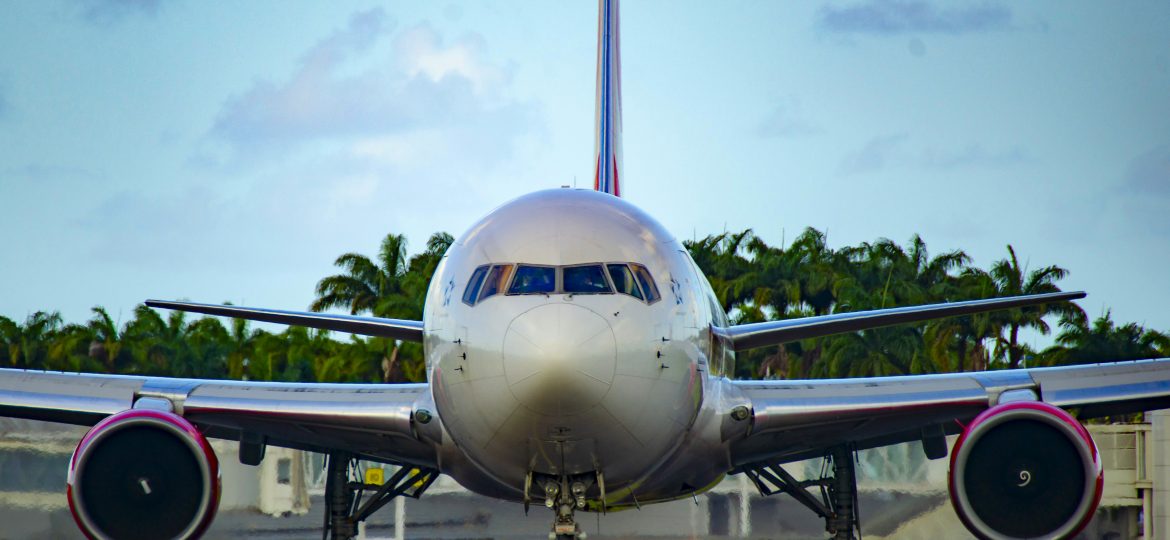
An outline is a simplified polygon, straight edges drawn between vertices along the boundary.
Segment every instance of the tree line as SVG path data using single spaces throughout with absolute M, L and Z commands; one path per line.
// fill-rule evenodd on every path
M 0 361 L 6 368 L 270 381 L 395 382 L 426 380 L 421 344 L 369 337 L 334 338 L 329 332 L 293 327 L 276 333 L 253 327 L 243 319 L 195 318 L 177 310 L 164 314 L 139 304 L 129 321 L 119 326 L 102 306 L 93 307 L 90 321 L 67 324 L 57 312 L 35 312 L 21 323 L 0 315 Z M 810 227 L 786 246 L 769 245 L 750 230 L 713 235 L 683 243 L 706 274 L 723 308 L 739 323 L 911 305 L 1059 291 L 1067 270 L 1055 265 L 1027 270 L 1009 244 L 1006 257 L 983 269 L 972 266 L 970 257 L 960 250 L 930 256 L 924 241 L 916 234 L 905 247 L 887 239 L 835 249 L 828 247 L 824 233 Z M 780 377 L 797 378 L 876 376 L 1061 365 L 1170 356 L 1170 336 L 1132 323 L 1117 325 L 1108 312 L 1092 320 L 1074 303 L 1058 303 L 825 337 L 751 351 L 739 355 L 736 375 L 742 378 Z M 426 288 L 453 236 L 436 232 L 421 252 L 408 257 L 406 237 L 388 234 L 375 257 L 346 252 L 334 261 L 340 272 L 318 281 L 311 311 L 340 308 L 352 314 L 421 320 Z M 1021 340 L 1021 330 L 1051 333 L 1053 320 L 1059 329 L 1053 346 L 1037 351 Z
M 1007 245 L 1006 256 L 986 269 L 975 267 L 967 253 L 957 250 L 931 256 L 923 239 L 915 234 L 905 246 L 885 238 L 837 249 L 828 247 L 824 233 L 808 227 L 787 246 L 771 246 L 749 230 L 710 236 L 683 243 L 709 279 L 719 301 L 736 324 L 873 309 L 1062 291 L 1058 284 L 1069 272 L 1054 264 L 1029 270 L 1021 265 L 1013 246 Z M 1076 303 L 1066 302 L 1006 310 L 818 338 L 748 352 L 737 359 L 737 376 L 744 378 L 776 377 L 803 378 L 878 376 L 1065 365 L 1164 357 L 1170 355 L 1170 336 L 1132 323 L 1117 325 L 1108 311 L 1092 321 Z M 1021 341 L 1021 330 L 1051 334 L 1053 321 L 1059 328 L 1054 345 L 1038 351 Z

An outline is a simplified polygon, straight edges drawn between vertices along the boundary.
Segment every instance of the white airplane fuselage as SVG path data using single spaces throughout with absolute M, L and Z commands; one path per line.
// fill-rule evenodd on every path
M 733 368 L 733 357 L 710 332 L 713 324 L 726 326 L 726 318 L 706 279 L 681 244 L 654 219 L 622 199 L 604 193 L 566 188 L 536 192 L 506 203 L 479 221 L 452 245 L 434 276 L 426 299 L 424 348 L 434 402 L 443 426 L 443 471 L 474 492 L 521 501 L 526 476 L 603 475 L 610 507 L 688 496 L 717 482 L 729 467 L 723 442 L 729 434 L 724 408 L 732 406 L 722 395 L 730 385 L 718 384 Z M 579 294 L 567 293 L 569 274 L 559 275 L 553 292 L 530 294 L 500 293 L 465 302 L 472 275 L 484 265 L 530 265 L 561 268 L 600 263 L 644 267 L 652 277 L 660 298 L 635 291 L 642 299 L 623 293 Z M 606 273 L 611 289 L 620 280 Z

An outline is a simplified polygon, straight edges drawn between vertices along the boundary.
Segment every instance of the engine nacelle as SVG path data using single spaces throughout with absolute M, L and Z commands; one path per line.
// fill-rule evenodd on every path
M 94 426 L 82 439 L 72 457 L 68 477 L 68 501 L 75 520 L 82 531 L 91 539 L 145 539 L 198 538 L 210 524 L 217 510 L 220 492 L 220 479 L 217 457 L 207 441 L 190 422 L 172 413 L 152 410 L 136 409 L 112 415 Z
M 1039 538 L 1071 538 L 1087 525 L 1093 516 L 1102 495 L 1103 474 L 1096 446 L 1087 430 L 1063 409 L 1041 402 L 1025 401 L 1001 404 L 982 413 L 969 425 L 956 442 L 952 454 L 949 475 L 949 487 L 952 504 L 960 519 L 973 534 L 984 539 Z

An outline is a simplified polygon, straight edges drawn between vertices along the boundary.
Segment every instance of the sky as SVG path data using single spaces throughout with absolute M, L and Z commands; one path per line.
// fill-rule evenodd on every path
M 70 322 L 84 322 L 98 304 L 124 323 L 147 297 L 306 310 L 318 279 L 336 272 L 332 261 L 345 251 L 373 255 L 387 232 L 407 234 L 413 253 L 437 230 L 458 235 L 492 208 L 531 191 L 565 185 L 592 186 L 597 2 L 240 2 L 65 0 L 7 3 L 0 24 L 0 314 L 19 321 L 37 310 L 57 310 Z M 834 248 L 887 237 L 901 243 L 920 233 L 933 254 L 961 248 L 982 268 L 1006 256 L 1009 242 L 1030 269 L 1057 263 L 1072 272 L 1059 286 L 1090 293 L 1080 304 L 1093 317 L 1110 310 L 1115 320 L 1170 332 L 1170 5 L 1163 1 L 1009 3 L 878 0 L 819 2 L 711 2 L 646 0 L 622 4 L 624 197 L 657 218 L 680 239 L 750 228 L 773 245 L 788 242 L 807 226 L 826 231 Z

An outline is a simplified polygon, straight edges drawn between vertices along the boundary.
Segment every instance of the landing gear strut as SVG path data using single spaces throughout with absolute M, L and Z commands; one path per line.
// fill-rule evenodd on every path
M 396 497 L 405 496 L 418 499 L 438 477 L 438 472 L 433 469 L 402 467 L 381 485 L 364 483 L 364 479 L 356 476 L 358 470 L 356 457 L 345 453 L 333 453 L 328 455 L 325 501 L 325 523 L 322 540 L 349 540 L 357 535 L 359 524 Z M 364 497 L 366 489 L 374 491 L 368 497 Z
M 740 470 L 754 483 L 764 497 L 779 493 L 786 493 L 824 519 L 826 523 L 826 531 L 831 535 L 831 540 L 853 540 L 860 536 L 860 523 L 857 510 L 857 492 L 854 456 L 855 452 L 851 446 L 833 447 L 825 458 L 820 477 L 812 480 L 798 481 L 783 469 L 779 462 L 759 462 L 743 466 Z M 820 494 L 819 498 L 810 493 L 809 488 L 819 488 Z M 832 477 L 828 474 L 831 467 Z
M 854 454 L 851 448 L 842 446 L 833 448 L 831 456 L 834 475 L 828 490 L 828 497 L 832 514 L 826 518 L 826 531 L 833 535 L 833 540 L 854 540 L 854 530 L 860 535 L 860 526 L 857 509 L 857 493 Z

